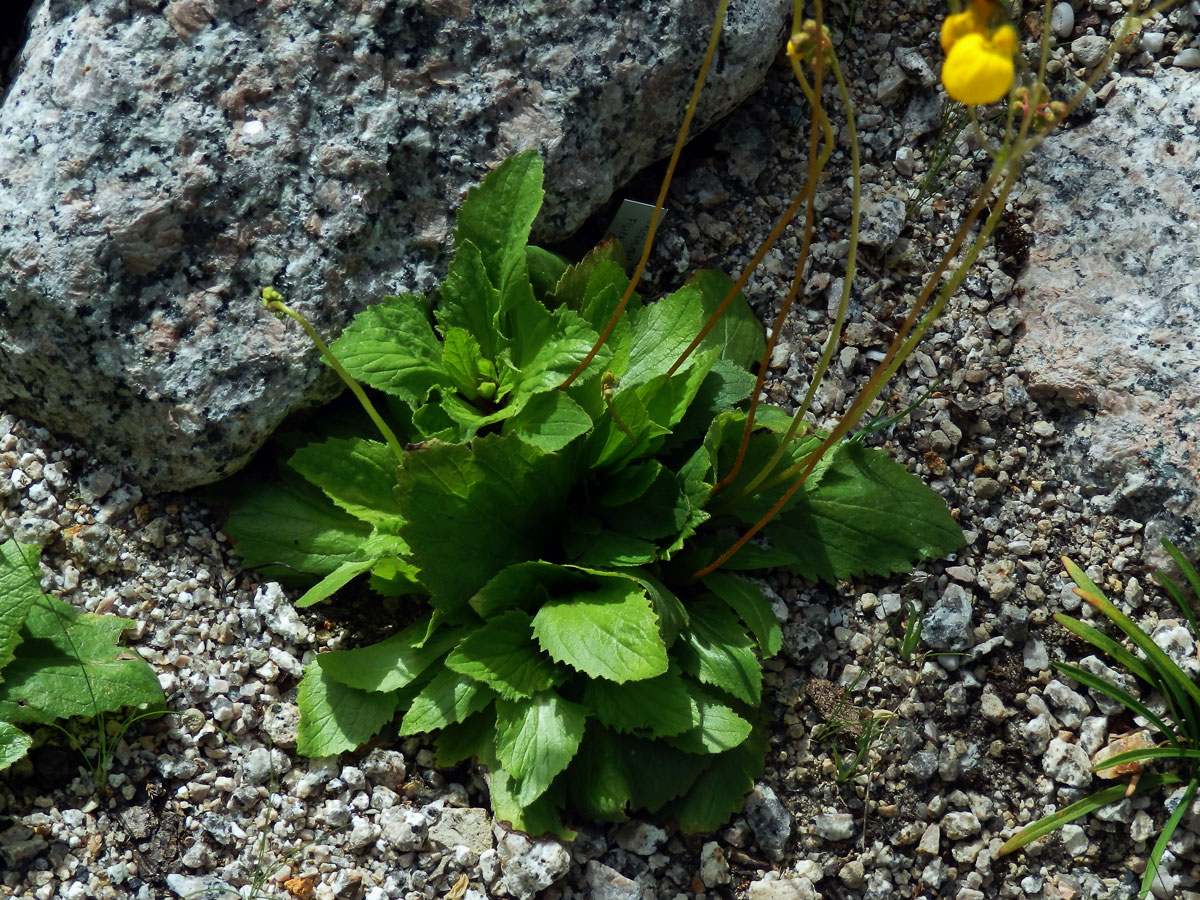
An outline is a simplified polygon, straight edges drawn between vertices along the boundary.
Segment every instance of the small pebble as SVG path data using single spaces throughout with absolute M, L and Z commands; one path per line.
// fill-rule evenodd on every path
M 701 851 L 700 866 L 701 879 L 705 886 L 711 889 L 717 886 L 730 883 L 731 879 L 730 867 L 724 852 L 716 841 L 711 841 L 704 844 Z
M 1053 738 L 1042 757 L 1043 769 L 1047 775 L 1059 783 L 1078 788 L 1088 787 L 1092 780 L 1091 762 L 1085 751 L 1077 744 L 1067 742 L 1059 738 Z
M 982 826 L 977 817 L 972 812 L 963 811 L 959 812 L 950 812 L 943 817 L 941 824 L 941 829 L 946 838 L 950 840 L 962 840 L 980 833 Z
M 1050 19 L 1051 29 L 1057 38 L 1064 39 L 1070 37 L 1074 28 L 1075 16 L 1073 6 L 1068 2 L 1059 2 L 1053 7 Z
M 1188 48 L 1177 54 L 1173 60 L 1173 65 L 1177 67 L 1191 69 L 1200 68 L 1200 49 L 1194 48 Z
M 1071 51 L 1078 64 L 1090 69 L 1100 63 L 1108 49 L 1109 43 L 1107 39 L 1098 35 L 1084 35 L 1071 42 Z
M 816 834 L 828 841 L 840 841 L 847 840 L 855 834 L 857 827 L 853 816 L 848 813 L 829 812 L 817 815 L 813 821 L 813 829 Z

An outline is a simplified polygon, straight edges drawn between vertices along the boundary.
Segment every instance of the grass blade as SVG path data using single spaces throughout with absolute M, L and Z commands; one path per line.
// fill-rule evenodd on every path
M 1064 614 L 1058 613 L 1054 617 L 1057 622 L 1074 635 L 1107 655 L 1121 666 L 1153 688 L 1159 689 L 1159 684 L 1153 673 L 1142 660 L 1135 656 L 1119 643 L 1100 632 L 1092 626 Z
M 1200 689 L 1140 627 L 1110 602 L 1102 592 L 1079 588 L 1075 592 L 1114 623 L 1145 655 L 1149 663 L 1162 676 L 1164 689 L 1177 701 L 1176 709 L 1183 712 L 1188 706 L 1180 692 L 1187 695 L 1195 704 L 1200 705 Z M 1071 563 L 1072 568 L 1087 582 L 1086 576 Z
M 1193 634 L 1200 634 L 1194 614 L 1179 586 L 1164 572 L 1157 570 L 1154 577 L 1175 603 L 1187 620 Z
M 1178 549 L 1170 542 L 1164 538 L 1162 542 L 1164 548 L 1179 567 L 1190 586 L 1195 597 L 1200 599 L 1200 574 L 1192 563 L 1188 561 Z
M 1019 849 L 1048 834 L 1073 820 L 1124 798 L 1128 789 L 1128 784 L 1121 783 L 1095 793 L 1026 826 L 998 849 L 995 856 L 1000 857 Z M 1182 783 L 1182 779 L 1172 773 L 1142 777 L 1133 791 L 1140 794 L 1168 784 Z
M 1054 662 L 1054 668 L 1088 687 L 1100 692 L 1118 702 L 1136 714 L 1141 716 L 1151 723 L 1157 730 L 1179 748 L 1180 744 L 1176 730 L 1138 700 L 1120 688 L 1101 678 L 1069 664 Z
M 1093 770 L 1104 770 L 1128 762 L 1159 758 L 1200 760 L 1200 750 L 1186 748 L 1166 747 L 1154 747 L 1128 751 L 1114 755 L 1093 766 Z
M 1165 824 L 1149 854 L 1147 865 L 1142 881 L 1138 897 L 1143 898 L 1148 894 L 1157 875 L 1163 854 L 1174 831 L 1190 807 L 1200 781 L 1194 777 L 1190 782 L 1181 801 Z
M 1163 538 L 1161 544 L 1179 568 L 1191 588 L 1193 598 L 1200 602 L 1200 575 L 1195 568 L 1171 542 Z M 1197 623 L 1196 613 L 1193 604 L 1187 602 L 1180 590 L 1165 573 L 1160 570 L 1155 572 L 1156 578 L 1174 599 L 1189 622 L 1193 635 L 1200 636 L 1200 628 Z
M 1069 575 L 1078 587 L 1100 597 L 1104 597 L 1103 591 L 1093 582 L 1088 577 L 1075 563 L 1065 557 L 1060 558 Z

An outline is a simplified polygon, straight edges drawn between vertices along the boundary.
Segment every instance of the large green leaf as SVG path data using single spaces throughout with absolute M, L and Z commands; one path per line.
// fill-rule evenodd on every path
M 436 763 L 442 766 L 452 766 L 478 754 L 491 752 L 495 722 L 494 709 L 486 709 L 457 723 L 452 723 L 442 728 L 436 739 Z
M 39 584 L 40 572 L 38 566 L 40 550 L 36 545 L 20 545 L 14 539 L 0 543 L 0 683 L 4 677 L 3 669 L 13 658 L 15 648 L 20 640 L 20 631 L 32 606 L 42 595 Z
M 0 771 L 4 770 L 25 756 L 32 745 L 32 739 L 22 731 L 7 722 L 0 721 Z
M 346 563 L 361 561 L 360 547 L 371 531 L 371 526 L 338 508 L 318 489 L 294 474 L 286 473 L 281 483 L 245 475 L 240 476 L 224 486 L 217 496 L 232 505 L 232 511 L 222 529 L 231 537 L 245 567 L 261 569 L 263 576 L 294 583 L 298 572 L 305 576 L 326 576 Z
M 563 391 L 551 390 L 531 397 L 505 424 L 505 430 L 514 432 L 524 441 L 546 452 L 556 452 L 591 429 L 593 423 L 590 415 Z
M 692 452 L 698 442 L 706 433 L 718 415 L 734 411 L 738 404 L 749 397 L 755 384 L 754 375 L 723 359 L 717 359 L 706 374 L 682 419 L 673 427 L 671 436 L 664 441 L 664 451 L 680 449 L 684 452 Z
M 659 633 L 658 621 L 645 590 L 639 583 L 622 576 L 599 577 L 594 589 L 555 598 L 544 604 L 534 617 L 534 634 L 542 648 L 554 658 L 594 678 L 605 678 L 618 683 L 655 677 L 667 671 L 666 647 Z
M 663 375 L 689 345 L 703 324 L 703 299 L 699 286 L 687 284 L 666 297 L 630 312 L 631 334 L 630 363 L 626 372 L 621 376 L 623 385 L 633 386 Z
M 580 276 L 587 269 L 588 259 L 593 258 L 594 262 L 586 276 L 586 282 L 580 302 L 572 305 L 597 332 L 606 327 L 616 310 L 629 282 L 621 266 L 614 260 L 594 257 L 590 254 L 580 266 L 580 271 L 568 273 L 564 280 Z M 619 379 L 629 368 L 631 337 L 629 319 L 627 315 L 619 319 L 605 343 L 612 355 L 607 368 Z M 641 305 L 639 296 L 634 294 L 626 309 L 637 309 Z M 558 291 L 573 289 L 563 283 Z
M 458 213 L 454 240 L 459 251 L 466 241 L 478 248 L 486 273 L 499 292 L 505 309 L 513 307 L 525 293 L 533 300 L 526 265 L 526 247 L 531 227 L 542 201 L 542 160 L 535 150 L 528 150 L 511 157 L 484 178 L 482 183 L 468 192 Z
M 669 376 L 665 374 L 658 375 L 633 387 L 641 395 L 650 420 L 665 428 L 671 428 L 681 421 L 698 394 L 717 358 L 717 349 L 699 351 L 689 358 L 687 367 Z
M 717 829 L 742 809 L 745 797 L 763 771 L 767 742 L 765 731 L 760 728 L 751 733 L 741 744 L 716 756 L 686 794 L 663 809 L 661 814 L 678 822 L 681 830 L 687 833 L 709 832 Z
M 480 383 L 483 378 L 484 370 L 490 363 L 483 359 L 482 350 L 478 341 L 470 332 L 460 327 L 450 327 L 444 331 L 443 344 L 442 367 L 455 388 L 468 400 L 474 400 L 480 396 Z M 494 383 L 494 375 L 488 371 L 491 379 Z
M 429 322 L 423 301 L 417 295 L 405 295 L 387 298 L 359 313 L 338 339 L 329 348 L 349 374 L 357 380 L 398 397 L 411 406 L 425 402 L 431 388 L 450 381 L 441 368 L 442 348 Z
M 633 806 L 656 813 L 669 801 L 685 793 L 710 761 L 710 756 L 687 753 L 677 749 L 662 741 L 655 741 L 626 736 L 620 736 L 619 746 L 625 759 L 625 769 L 633 789 Z
M 715 572 L 704 578 L 702 583 L 732 608 L 755 636 L 763 658 L 773 657 L 781 648 L 782 630 L 771 606 L 766 600 L 760 587 L 744 579 L 721 572 Z
M 711 754 L 723 752 L 739 745 L 748 737 L 752 729 L 751 723 L 713 695 L 693 683 L 687 686 L 692 699 L 692 716 L 698 723 L 687 731 L 670 738 L 668 742 L 685 752 L 699 754 Z
M 399 732 L 400 736 L 404 736 L 433 731 L 462 721 L 485 708 L 491 703 L 495 695 L 487 686 L 468 677 L 447 669 L 434 676 L 416 695 L 404 716 Z
M 435 314 L 441 331 L 448 334 L 453 329 L 462 329 L 477 342 L 484 359 L 495 364 L 498 353 L 509 343 L 500 332 L 501 294 L 489 274 L 480 247 L 468 240 L 459 242 L 441 289 L 440 301 Z
M 621 295 L 629 284 L 625 271 L 625 250 L 618 239 L 610 236 L 587 252 L 579 263 L 568 266 L 561 275 L 555 289 L 554 301 L 580 312 L 598 330 L 602 329 L 613 313 Z M 605 293 L 617 295 L 605 303 L 598 303 L 597 298 Z M 641 306 L 640 298 L 635 293 L 631 299 L 634 307 Z
M 502 699 L 496 700 L 496 754 L 505 769 L 518 783 L 516 797 L 522 805 L 530 804 L 545 792 L 558 774 L 564 770 L 577 751 L 584 732 L 586 717 L 582 708 L 561 698 L 552 691 L 544 691 L 531 698 L 512 701 Z
M 914 561 L 950 553 L 963 545 L 962 533 L 939 494 L 880 451 L 851 444 L 843 445 L 814 489 L 798 491 L 790 505 L 761 532 L 775 548 L 789 555 L 791 568 L 806 579 L 827 581 L 910 570 Z
M 589 574 L 579 569 L 542 561 L 520 562 L 499 572 L 470 599 L 470 605 L 481 618 L 489 619 L 507 610 L 520 609 L 532 612 L 551 597 L 571 590 L 589 582 Z
M 489 769 L 489 786 L 491 803 L 495 819 L 513 829 L 532 835 L 553 834 L 565 841 L 573 841 L 577 833 L 563 826 L 558 812 L 564 801 L 563 778 L 559 779 L 547 790 L 531 802 L 523 798 L 519 780 L 506 770 L 491 746 L 481 747 L 477 753 L 479 760 Z
M 621 460 L 632 460 L 644 454 L 654 440 L 669 433 L 669 429 L 651 420 L 640 393 L 635 390 L 626 390 L 618 393 L 612 398 L 611 405 L 601 413 L 589 438 L 586 457 L 590 469 L 597 470 L 613 465 Z
M 323 442 L 310 444 L 296 451 L 287 464 L 318 487 L 337 505 L 354 516 L 372 524 L 387 532 L 396 533 L 403 521 L 393 494 L 396 481 L 397 460 L 386 444 L 370 440 L 332 438 Z
M 30 607 L 12 659 L 3 671 L 5 681 L 0 686 L 0 720 L 16 723 L 48 723 L 56 719 L 76 716 L 91 717 L 126 707 L 155 708 L 163 703 L 163 695 L 154 671 L 138 654 L 117 645 L 121 632 L 134 624 L 130 621 L 113 616 L 84 613 L 57 599 L 42 594 Z M 26 569 L 27 575 L 36 586 L 35 576 Z
M 620 738 L 605 729 L 589 726 L 577 755 L 567 770 L 566 785 L 568 801 L 572 809 L 590 818 L 605 821 L 620 821 L 625 820 L 633 789 Z
M 650 541 L 608 529 L 602 529 L 590 533 L 569 531 L 565 533 L 563 547 L 566 558 L 575 564 L 591 567 L 612 567 L 621 568 L 652 563 L 660 557 L 659 548 Z
M 406 523 L 401 532 L 420 571 L 422 583 L 431 591 L 433 604 L 453 620 L 474 618 L 467 601 L 497 573 L 514 563 L 541 558 L 553 549 L 565 512 L 565 504 L 571 476 L 571 460 L 564 454 L 548 455 L 511 435 L 476 438 L 470 446 L 430 443 L 408 453 L 399 476 L 397 495 Z
M 448 668 L 486 684 L 506 699 L 526 697 L 547 689 L 562 680 L 562 674 L 551 660 L 542 653 L 533 638 L 530 615 L 519 610 L 509 610 L 468 635 L 448 656 L 446 662 Z
M 706 336 L 701 348 L 714 347 L 719 349 L 721 359 L 730 361 L 743 369 L 748 369 L 760 361 L 765 348 L 765 337 L 763 327 L 749 306 L 743 294 L 738 292 L 722 316 Z M 702 300 L 703 313 L 706 318 L 714 312 L 734 285 L 733 280 L 719 270 L 707 269 L 697 272 L 688 283 L 699 289 Z
M 395 716 L 398 700 L 396 692 L 371 692 L 351 687 L 333 678 L 321 665 L 322 657 L 318 656 L 317 661 L 307 666 L 299 687 L 297 704 L 302 714 L 297 733 L 297 750 L 301 755 L 315 757 L 333 755 L 362 746 Z
M 556 253 L 534 245 L 527 245 L 525 249 L 526 255 L 526 266 L 537 300 L 549 306 L 555 305 L 552 298 L 561 279 L 570 266 L 569 260 Z
M 598 515 L 611 529 L 623 535 L 630 535 L 649 540 L 659 539 L 677 534 L 687 520 L 689 504 L 674 473 L 667 469 L 660 468 L 653 483 L 635 499 L 623 504 L 610 506 L 599 510 Z
M 698 710 L 678 672 L 673 669 L 661 675 L 645 680 L 616 684 L 603 679 L 590 679 L 585 688 L 583 702 L 589 713 L 606 726 L 616 731 L 644 736 L 664 737 L 682 733 L 699 725 Z
M 718 688 L 755 707 L 760 702 L 762 677 L 761 666 L 755 654 L 753 644 L 746 634 L 737 614 L 725 603 L 716 599 L 707 599 L 688 604 L 690 623 L 681 633 L 678 657 L 684 671 L 703 682 Z
M 455 629 L 439 629 L 428 635 L 429 619 L 423 619 L 378 643 L 355 649 L 319 654 L 318 661 L 328 677 L 350 687 L 371 692 L 390 692 L 411 684 L 462 638 L 462 632 Z
M 514 364 L 517 370 L 513 378 L 514 392 L 528 395 L 553 390 L 571 374 L 589 353 L 598 337 L 597 333 L 576 313 L 563 307 L 551 314 L 531 302 L 531 311 L 525 313 L 519 336 L 514 342 Z M 602 347 L 581 378 L 585 380 L 602 371 L 610 359 L 610 352 Z

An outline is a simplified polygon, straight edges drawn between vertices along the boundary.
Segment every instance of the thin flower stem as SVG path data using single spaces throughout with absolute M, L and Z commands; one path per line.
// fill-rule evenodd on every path
M 735 479 L 741 468 L 753 428 L 759 399 L 764 385 L 770 359 L 798 293 L 811 244 L 815 214 L 812 201 L 818 179 L 833 151 L 834 137 L 828 118 L 821 105 L 819 91 L 809 85 L 797 61 L 792 58 L 792 65 L 798 81 L 809 102 L 813 113 L 811 122 L 808 152 L 809 168 L 805 182 L 788 209 L 748 266 L 739 283 L 743 282 L 773 244 L 803 203 L 806 210 L 800 254 L 796 264 L 793 282 L 776 317 L 760 363 L 755 385 L 751 393 L 745 426 L 734 462 L 728 474 L 710 489 L 713 494 Z M 817 154 L 818 136 L 823 131 L 825 140 L 821 153 Z M 816 82 L 820 83 L 822 72 L 818 70 Z
M 693 574 L 691 580 L 699 579 L 721 567 L 781 511 L 801 487 L 827 451 L 851 430 L 891 376 L 916 345 L 906 340 L 922 309 L 952 261 L 958 254 L 996 187 L 1003 179 L 1003 186 L 984 227 L 950 280 L 939 294 L 934 306 L 923 319 L 914 337 L 917 341 L 940 314 L 951 295 L 961 282 L 1002 215 L 1006 198 L 1019 173 L 1020 154 L 1011 154 L 994 169 L 939 263 L 927 281 L 913 308 L 863 392 L 820 446 L 803 461 L 770 480 L 764 489 L 795 475 L 793 482 L 767 512 L 714 561 Z M 1023 120 L 1017 147 L 1024 144 L 1032 116 L 1028 112 Z
M 639 261 L 617 307 L 591 349 L 574 371 L 559 386 L 558 390 L 566 390 L 585 371 L 608 338 L 623 314 L 647 266 L 668 190 L 688 135 L 699 101 L 708 72 L 715 57 L 729 0 L 720 0 L 704 57 L 694 85 L 667 169 L 660 187 Z
M 1050 43 L 1049 38 L 1051 17 L 1053 9 L 1054 0 L 1044 0 L 1039 47 L 1039 62 L 1036 83 L 1044 85 L 1046 65 L 1049 57 Z
M 815 72 L 814 87 L 809 86 L 796 59 L 790 56 L 790 61 L 803 91 L 810 103 L 814 118 L 810 130 L 809 153 L 809 176 L 801 190 L 744 269 L 737 280 L 698 333 L 667 371 L 670 376 L 687 360 L 724 314 L 733 300 L 742 289 L 767 253 L 777 241 L 801 204 L 807 202 L 815 191 L 815 173 L 819 174 L 832 152 L 833 142 L 832 131 L 820 103 L 820 95 L 824 68 L 822 55 Z M 827 136 L 825 151 L 815 169 L 812 163 L 816 154 L 816 132 L 819 119 Z M 770 350 L 778 335 L 778 330 L 772 332 L 771 343 L 763 359 L 769 360 Z M 794 290 L 785 301 L 784 308 L 788 310 L 795 296 Z M 807 237 L 802 243 L 802 255 L 807 253 L 809 243 Z M 806 223 L 812 220 L 811 202 L 806 215 Z M 805 233 L 811 236 L 811 224 Z M 765 363 L 760 369 L 760 377 L 765 369 Z
M 974 135 L 982 148 L 988 153 L 989 157 L 994 161 L 998 158 L 1000 152 L 1000 148 L 995 147 L 984 133 L 979 122 L 975 107 L 971 106 L 967 108 Z
M 845 112 L 851 151 L 852 177 L 852 204 L 849 246 L 839 305 L 834 324 L 814 372 L 802 403 L 797 408 L 787 431 L 769 461 L 746 485 L 738 499 L 749 495 L 775 468 L 789 445 L 798 435 L 819 385 L 828 369 L 844 325 L 857 267 L 857 256 L 861 210 L 861 180 L 860 147 L 857 137 L 854 106 L 835 53 L 830 51 L 831 64 Z M 750 422 L 743 440 L 743 448 L 748 439 Z M 797 269 L 796 280 L 800 278 L 802 266 Z M 781 323 L 776 323 L 777 334 Z
M 299 323 L 325 359 L 350 390 L 381 433 L 398 463 L 402 464 L 404 460 L 404 450 L 396 436 L 380 415 L 358 382 L 350 376 L 306 318 L 289 307 L 283 300 L 282 296 L 272 288 L 264 288 L 263 293 L 264 306 L 270 311 L 282 316 L 285 315 Z

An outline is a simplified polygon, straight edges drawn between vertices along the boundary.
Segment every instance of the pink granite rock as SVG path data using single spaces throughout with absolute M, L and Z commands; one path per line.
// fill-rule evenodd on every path
M 1059 400 L 1070 410 L 1061 424 L 1065 451 L 1059 463 L 1073 473 L 1101 511 L 1114 510 L 1148 524 L 1146 551 L 1156 550 L 1160 533 L 1190 544 L 1200 517 L 1200 77 L 1165 69 L 1152 78 L 1123 78 L 1093 121 L 1046 141 L 1030 174 L 1042 202 L 1034 222 L 1035 242 L 1028 269 L 1019 280 L 1025 328 L 1015 347 L 1016 359 L 1025 367 L 1031 396 Z

